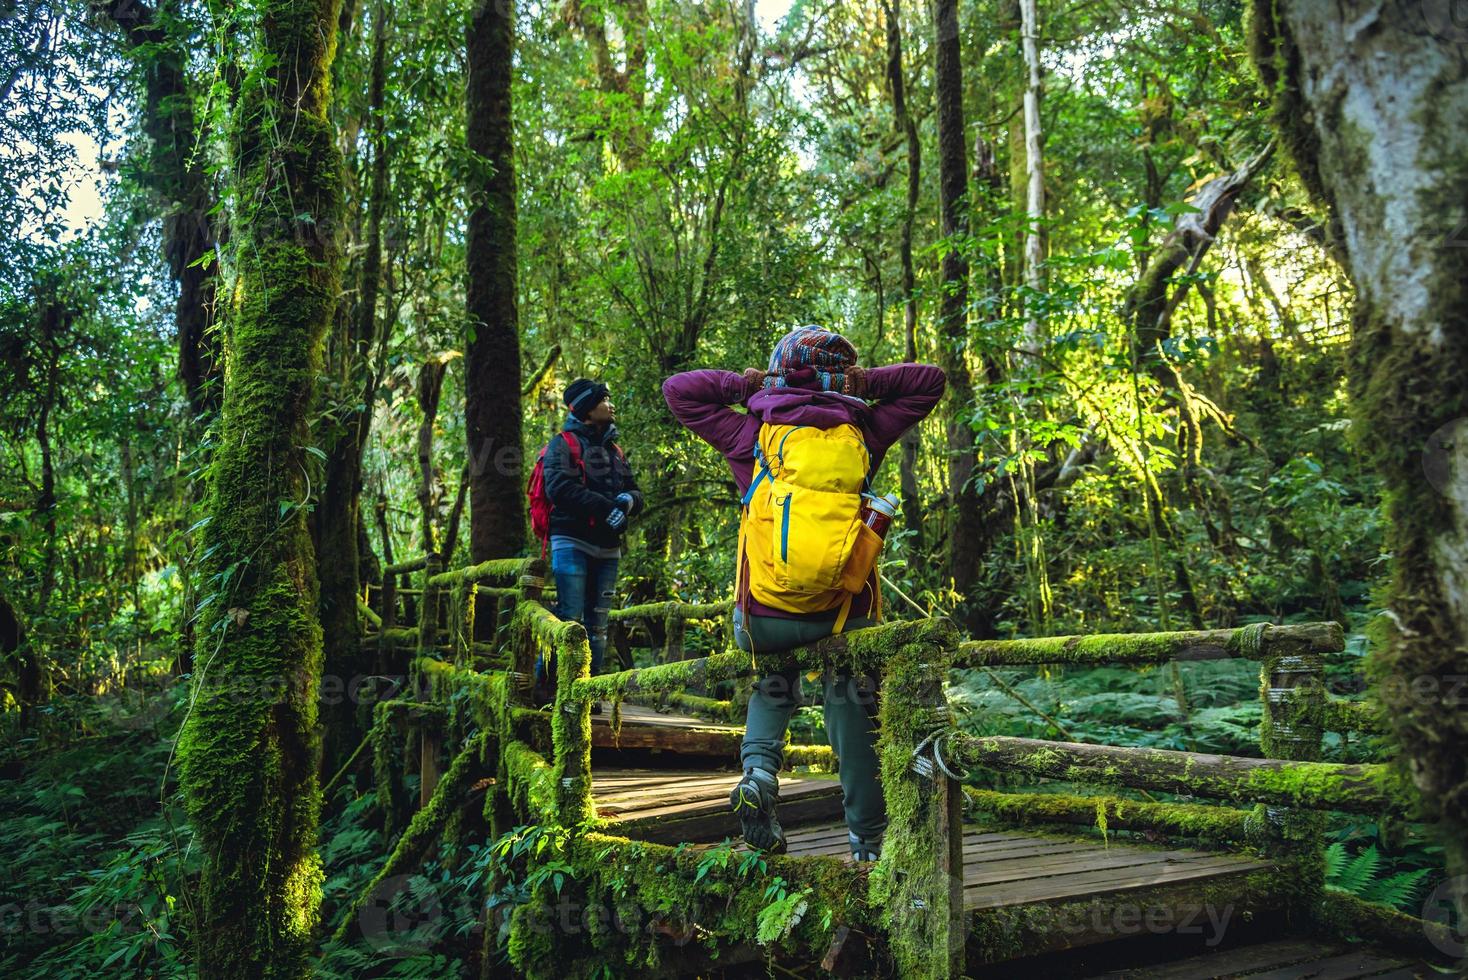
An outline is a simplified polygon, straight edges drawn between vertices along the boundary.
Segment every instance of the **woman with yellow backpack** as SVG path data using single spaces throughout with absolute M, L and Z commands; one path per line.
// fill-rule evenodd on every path
M 888 449 L 936 407 L 946 384 L 941 368 L 913 363 L 862 369 L 854 346 L 844 336 L 816 325 L 791 330 L 776 344 L 765 370 L 695 370 L 670 377 L 663 385 L 664 398 L 678 421 L 723 454 L 742 496 L 734 621 L 736 642 L 743 651 L 772 653 L 807 644 L 824 636 L 876 624 L 881 609 L 876 560 L 882 541 L 865 517 L 883 504 L 871 494 L 870 482 Z M 872 679 L 829 673 L 824 679 L 824 717 L 829 740 L 840 762 L 843 804 L 854 859 L 875 860 L 887 819 L 877 775 L 875 689 Z M 789 719 L 802 703 L 799 675 L 791 672 L 760 676 L 750 701 L 741 748 L 742 777 L 730 796 L 747 844 L 764 850 L 781 852 L 786 844 L 777 816 L 779 773 Z

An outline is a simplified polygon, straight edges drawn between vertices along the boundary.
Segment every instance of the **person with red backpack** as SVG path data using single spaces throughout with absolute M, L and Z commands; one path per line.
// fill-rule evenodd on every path
M 908 363 L 868 368 L 857 365 L 857 351 L 846 337 L 815 325 L 792 329 L 774 348 L 766 369 L 688 371 L 668 378 L 662 387 L 665 399 L 676 420 L 722 453 L 743 499 L 736 574 L 735 643 L 745 652 L 772 653 L 805 645 L 832 634 L 876 624 L 882 614 L 876 564 L 891 506 L 870 487 L 887 450 L 937 406 L 947 382 L 940 367 Z M 844 810 L 853 860 L 877 859 L 887 821 L 876 756 L 876 686 L 873 679 L 826 672 L 823 711 L 828 738 L 838 758 Z M 793 671 L 760 676 L 749 703 L 741 749 L 743 775 L 729 797 L 747 843 L 760 850 L 784 851 L 785 838 L 776 815 L 786 727 L 802 699 L 799 675 Z
M 607 385 L 584 378 L 573 381 L 562 395 L 569 412 L 560 432 L 547 443 L 533 471 L 528 490 L 533 529 L 542 542 L 542 552 L 549 551 L 557 593 L 557 615 L 583 624 L 587 631 L 591 653 L 591 673 L 599 673 L 607 644 L 609 613 L 614 596 L 622 541 L 630 516 L 643 510 L 643 499 L 630 466 L 616 439 L 615 411 Z M 537 689 L 543 689 L 545 673 L 542 661 L 536 663 Z

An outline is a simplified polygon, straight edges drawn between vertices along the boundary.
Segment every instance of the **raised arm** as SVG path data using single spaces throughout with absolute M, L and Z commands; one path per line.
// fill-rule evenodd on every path
M 668 378 L 663 385 L 663 393 L 668 407 L 678 422 L 711 445 L 727 458 L 747 456 L 753 444 L 751 432 L 758 428 L 758 421 L 750 416 L 734 411 L 730 406 L 744 402 L 751 390 L 751 385 L 742 374 L 719 370 L 705 369 L 681 373 Z
M 866 397 L 876 403 L 870 406 L 869 449 L 879 455 L 898 441 L 906 430 L 923 419 L 936 407 L 944 391 L 946 379 L 941 368 L 923 364 L 904 363 L 872 368 L 865 371 Z

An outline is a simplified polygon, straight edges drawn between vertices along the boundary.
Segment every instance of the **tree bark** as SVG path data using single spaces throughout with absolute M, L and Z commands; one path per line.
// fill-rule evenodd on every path
M 291 0 L 264 7 L 245 33 L 258 69 L 243 78 L 232 134 L 231 163 L 239 210 L 234 222 L 236 280 L 225 341 L 227 366 L 218 444 L 209 474 L 209 521 L 203 532 L 201 612 L 192 708 L 179 739 L 181 782 L 203 860 L 194 928 L 199 973 L 210 978 L 293 978 L 306 976 L 319 910 L 322 870 L 315 848 L 320 805 L 315 728 L 322 654 L 315 555 L 307 532 L 309 415 L 322 358 L 322 341 L 336 309 L 340 287 L 340 248 L 336 239 L 342 196 L 341 164 L 329 118 L 329 70 L 336 51 L 338 0 Z
M 1468 235 L 1468 63 L 1463 54 L 1468 31 L 1451 19 L 1451 5 L 1282 0 L 1255 4 L 1254 59 L 1275 99 L 1275 121 L 1307 187 L 1331 209 L 1343 231 L 1341 247 L 1356 290 L 1349 379 L 1358 442 L 1382 476 L 1391 525 L 1384 548 L 1393 556 L 1387 615 L 1370 665 L 1401 750 L 1400 759 L 1422 796 L 1426 814 L 1437 820 L 1460 922 L 1468 909 L 1468 715 L 1455 692 L 1468 668 L 1468 452 Z
M 520 351 L 517 302 L 516 187 L 512 148 L 511 82 L 514 38 L 511 0 L 482 0 L 474 9 L 468 31 L 467 134 L 469 150 L 483 160 L 489 175 L 471 177 L 468 191 L 471 202 L 467 240 L 467 300 L 471 335 L 465 349 L 467 451 L 472 466 L 470 489 L 470 549 L 472 562 L 516 555 L 525 544 Z
M 1038 50 L 1038 17 L 1037 0 L 1020 0 L 1022 53 L 1025 70 L 1023 106 L 1026 159 L 1026 215 L 1027 223 L 1024 245 L 1025 283 L 1031 294 L 1026 302 L 1025 348 L 1032 353 L 1040 351 L 1043 328 L 1035 309 L 1036 297 L 1044 288 L 1044 279 L 1041 267 L 1045 255 L 1041 227 L 1045 209 L 1043 166 L 1043 135 L 1040 114 L 1040 102 L 1042 93 L 1041 72 Z
M 883 7 L 886 24 L 887 79 L 893 108 L 894 124 L 904 137 L 907 157 L 907 176 L 905 205 L 900 233 L 901 288 L 904 296 L 904 361 L 913 362 L 918 358 L 916 340 L 918 301 L 916 290 L 913 251 L 913 232 L 921 178 L 921 146 L 915 122 L 907 109 L 901 26 L 901 0 L 884 0 Z M 921 442 L 919 429 L 915 426 L 903 435 L 900 474 L 904 521 L 913 532 L 912 546 L 917 555 L 926 553 L 923 513 L 917 476 L 917 463 Z
M 186 72 L 188 52 L 183 38 L 173 34 L 182 17 L 180 0 L 159 0 L 156 10 L 137 0 L 94 0 L 94 5 L 116 23 L 131 48 L 147 52 L 138 56 L 144 67 L 145 88 L 142 121 L 150 146 L 149 162 L 140 175 L 157 197 L 163 220 L 163 252 L 179 291 L 174 311 L 179 357 L 178 372 L 195 415 L 217 412 L 220 401 L 216 344 L 208 332 L 213 318 L 218 264 L 213 254 L 217 240 L 210 212 L 215 201 L 204 166 L 205 154 L 195 146 L 199 134 Z
M 940 335 L 940 363 L 948 379 L 943 408 L 947 434 L 950 507 L 945 574 L 959 593 L 968 596 L 977 582 L 981 551 L 978 545 L 982 534 L 978 494 L 971 482 L 976 460 L 973 432 L 968 419 L 974 394 L 967 354 L 968 263 L 960 251 L 960 241 L 968 232 L 967 170 L 960 39 L 956 0 L 933 0 L 935 76 L 940 183 L 941 232 L 950 242 L 941 260 Z M 964 613 L 965 622 L 974 614 Z

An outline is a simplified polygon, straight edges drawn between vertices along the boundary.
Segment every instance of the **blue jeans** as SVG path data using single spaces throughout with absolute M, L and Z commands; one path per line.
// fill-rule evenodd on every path
M 609 615 L 619 567 L 619 559 L 600 559 L 591 557 L 572 546 L 552 550 L 552 568 L 557 590 L 557 614 L 561 619 L 578 621 L 586 628 L 591 654 L 591 674 L 599 674 L 607 644 Z M 544 677 L 543 658 L 538 657 L 535 667 L 537 681 Z

